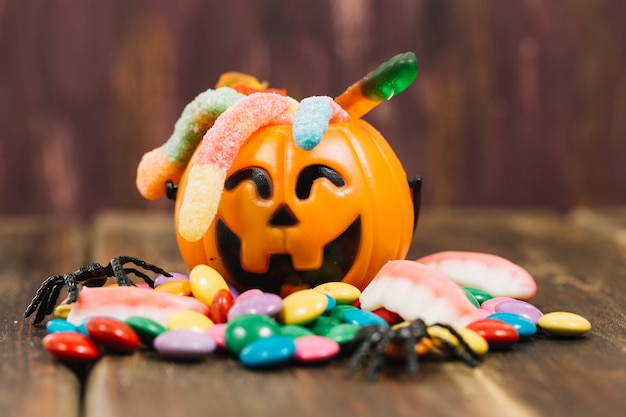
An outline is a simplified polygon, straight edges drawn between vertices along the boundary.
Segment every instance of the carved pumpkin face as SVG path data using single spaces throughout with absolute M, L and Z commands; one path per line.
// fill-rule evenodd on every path
M 363 289 L 388 260 L 405 258 L 411 242 L 416 214 L 411 191 L 403 168 L 385 139 L 364 120 L 357 120 L 330 124 L 319 145 L 308 151 L 298 148 L 292 136 L 292 125 L 266 126 L 253 134 L 241 148 L 227 174 L 225 185 L 216 216 L 202 239 L 192 243 L 182 238 L 177 230 L 180 252 L 190 268 L 198 264 L 207 264 L 218 270 L 224 278 L 240 290 L 255 288 L 277 293 L 285 293 L 297 288 L 313 287 L 327 281 L 345 281 Z M 179 182 L 179 194 L 187 185 L 187 171 Z M 176 226 L 181 201 L 176 201 Z

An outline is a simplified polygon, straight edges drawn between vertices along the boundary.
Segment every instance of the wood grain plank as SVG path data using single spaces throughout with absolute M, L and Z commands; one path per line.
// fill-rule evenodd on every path
M 78 376 L 69 368 L 55 361 L 42 347 L 41 340 L 46 333 L 44 326 L 33 326 L 30 319 L 24 320 L 22 314 L 41 282 L 49 275 L 73 271 L 84 259 L 84 241 L 76 224 L 70 222 L 35 219 L 12 219 L 2 218 L 0 222 L 0 295 L 3 301 L 0 305 L 0 363 L 2 367 L 0 382 L 0 412 L 5 417 L 44 416 L 74 417 L 79 415 L 80 408 L 81 384 Z
M 599 234 L 609 239 L 622 248 L 622 252 L 626 257 L 626 208 L 623 206 L 613 206 L 611 207 L 579 207 L 572 210 L 569 215 L 572 222 L 577 226 L 587 230 L 591 233 Z
M 424 213 L 409 257 L 413 258 L 441 250 L 472 250 L 494 253 L 510 259 L 528 269 L 537 281 L 539 289 L 534 303 L 545 311 L 573 311 L 589 318 L 594 326 L 592 333 L 580 340 L 563 340 L 540 336 L 506 351 L 490 353 L 479 368 L 471 369 L 457 362 L 424 361 L 420 375 L 413 380 L 404 376 L 401 364 L 387 367 L 377 383 L 367 382 L 360 373 L 347 373 L 344 357 L 327 366 L 311 367 L 291 367 L 274 372 L 253 372 L 245 370 L 231 357 L 213 356 L 199 363 L 179 364 L 159 359 L 153 352 L 142 352 L 129 356 L 106 356 L 95 365 L 85 388 L 85 414 L 89 417 L 115 416 L 124 413 L 255 415 L 283 414 L 309 416 L 328 415 L 390 416 L 413 415 L 451 416 L 455 415 L 522 416 L 556 415 L 585 416 L 591 415 L 620 416 L 626 406 L 623 394 L 626 383 L 626 338 L 624 314 L 621 307 L 626 300 L 626 261 L 612 242 L 599 236 L 592 236 L 553 213 L 462 210 L 437 210 Z M 94 235 L 107 238 L 96 245 L 102 253 L 143 253 L 142 242 L 151 239 L 149 257 L 174 266 L 178 261 L 169 216 L 144 223 L 144 232 L 134 217 L 129 238 L 123 218 L 107 219 L 107 230 Z

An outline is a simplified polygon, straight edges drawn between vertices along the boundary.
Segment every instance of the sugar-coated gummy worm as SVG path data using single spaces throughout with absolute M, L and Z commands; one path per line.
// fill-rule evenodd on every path
M 303 99 L 298 107 L 294 116 L 292 132 L 296 145 L 305 150 L 311 150 L 320 142 L 328 127 L 328 123 L 348 121 L 349 117 L 346 111 L 337 104 L 332 98 L 325 96 L 316 96 Z
M 233 89 L 228 87 L 222 87 L 215 90 L 210 89 L 200 94 L 186 106 L 175 125 L 173 133 L 164 145 L 145 154 L 140 161 L 137 172 L 136 185 L 143 197 L 149 199 L 156 199 L 165 195 L 165 184 L 168 180 L 178 182 L 196 148 L 209 128 L 213 125 L 219 115 L 244 96 Z
M 179 213 L 179 232 L 183 238 L 191 242 L 198 241 L 206 232 L 216 213 L 223 189 L 226 174 L 244 141 L 260 128 L 265 126 L 291 123 L 298 103 L 292 98 L 272 93 L 254 93 L 236 102 L 216 120 L 212 128 L 207 131 L 197 152 L 192 160 L 188 175 L 188 181 L 183 194 L 183 198 Z

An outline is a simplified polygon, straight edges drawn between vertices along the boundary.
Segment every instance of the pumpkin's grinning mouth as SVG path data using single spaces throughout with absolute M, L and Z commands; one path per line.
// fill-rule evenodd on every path
M 291 254 L 275 254 L 270 256 L 269 266 L 267 271 L 263 273 L 248 272 L 242 268 L 240 255 L 241 241 L 221 219 L 217 219 L 216 230 L 217 250 L 225 268 L 229 274 L 236 282 L 239 289 L 246 289 L 257 288 L 267 292 L 279 293 L 284 285 L 296 287 L 314 287 L 325 282 L 336 281 L 341 281 L 352 267 L 359 251 L 361 239 L 361 219 L 359 215 L 344 232 L 331 242 L 324 246 L 323 264 L 315 270 L 296 270 L 293 265 Z

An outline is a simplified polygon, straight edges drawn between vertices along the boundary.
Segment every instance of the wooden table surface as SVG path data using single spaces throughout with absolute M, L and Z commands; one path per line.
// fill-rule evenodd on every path
M 415 378 L 406 377 L 401 364 L 387 366 L 377 382 L 368 382 L 362 374 L 347 372 L 345 357 L 324 366 L 291 366 L 275 371 L 255 372 L 243 369 L 236 361 L 223 355 L 214 355 L 199 363 L 183 364 L 162 360 L 152 352 L 144 351 L 126 356 L 105 356 L 88 368 L 71 368 L 54 360 L 40 345 L 46 329 L 22 318 L 22 313 L 41 281 L 50 275 L 74 271 L 78 266 L 96 261 L 103 263 L 122 254 L 138 256 L 172 271 L 186 271 L 174 241 L 171 216 L 164 214 L 134 213 L 106 213 L 88 224 L 70 220 L 0 218 L 0 411 L 1 416 L 118 417 L 123 415 L 228 416 L 503 416 L 623 416 L 626 410 L 626 208 L 579 209 L 565 215 L 544 211 L 455 210 L 430 210 L 423 213 L 409 259 L 442 250 L 467 250 L 488 252 L 503 256 L 525 267 L 537 280 L 538 293 L 532 303 L 544 311 L 567 311 L 579 313 L 592 321 L 593 329 L 586 337 L 575 340 L 562 340 L 540 335 L 509 350 L 489 353 L 475 370 L 455 361 L 423 360 L 420 374 Z

